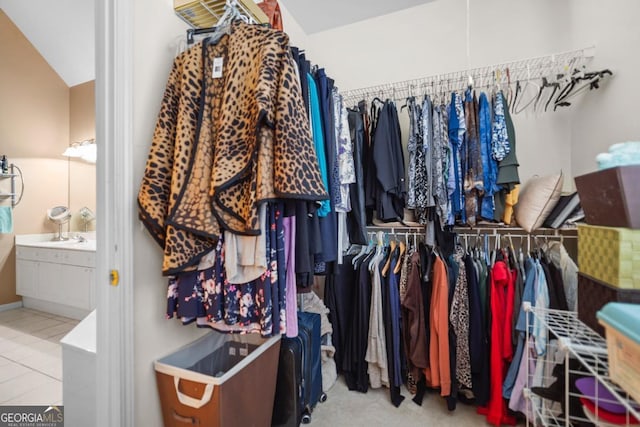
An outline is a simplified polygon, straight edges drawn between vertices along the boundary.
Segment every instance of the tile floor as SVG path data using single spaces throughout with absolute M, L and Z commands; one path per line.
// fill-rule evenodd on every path
M 0 312 L 0 405 L 62 405 L 62 355 L 60 339 L 78 324 L 77 320 L 25 308 L 20 308 Z

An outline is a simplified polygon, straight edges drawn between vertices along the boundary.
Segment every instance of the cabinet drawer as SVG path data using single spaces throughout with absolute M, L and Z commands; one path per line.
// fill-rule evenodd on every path
M 61 254 L 60 262 L 64 264 L 79 266 L 90 267 L 95 267 L 95 252 L 86 251 L 66 250 L 60 250 Z
M 20 246 L 16 246 L 16 258 L 19 259 L 36 261 L 53 262 L 62 262 L 62 255 L 60 250 L 44 248 L 34 247 Z
M 38 261 L 89 267 L 95 267 L 95 252 L 91 251 L 56 249 L 34 247 L 22 246 L 16 246 L 16 259 L 21 260 Z

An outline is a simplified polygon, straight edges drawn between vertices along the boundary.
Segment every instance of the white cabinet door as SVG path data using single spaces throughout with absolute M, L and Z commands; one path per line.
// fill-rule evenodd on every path
M 30 297 L 36 297 L 37 291 L 38 275 L 39 265 L 40 263 L 36 261 L 26 260 L 17 260 L 16 267 L 16 294 L 18 295 Z
M 60 284 L 59 284 L 62 294 L 66 296 L 64 304 L 88 310 L 92 309 L 92 304 L 91 297 L 94 278 L 93 277 L 93 268 L 65 265 L 62 267 L 62 275 Z
M 61 289 L 60 284 L 62 281 L 62 273 L 63 267 L 61 264 L 45 262 L 41 262 L 38 269 L 37 292 L 36 298 L 52 302 L 64 304 L 67 298 L 66 293 Z

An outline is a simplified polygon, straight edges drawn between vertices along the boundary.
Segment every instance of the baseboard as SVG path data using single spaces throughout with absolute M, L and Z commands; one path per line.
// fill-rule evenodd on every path
M 0 312 L 10 310 L 19 308 L 23 307 L 23 302 L 21 301 L 17 301 L 12 303 L 2 304 L 0 306 Z
M 23 305 L 25 308 L 29 308 L 56 315 L 70 318 L 78 320 L 81 320 L 87 316 L 91 311 L 65 305 L 23 296 Z

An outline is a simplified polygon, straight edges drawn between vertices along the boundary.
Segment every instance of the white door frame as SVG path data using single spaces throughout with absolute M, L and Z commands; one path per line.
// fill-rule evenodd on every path
M 133 228 L 135 223 L 132 158 L 132 144 L 133 12 L 133 2 L 129 0 L 96 0 L 96 132 L 98 145 L 97 178 L 97 263 L 96 267 L 97 307 L 97 329 L 96 382 L 97 386 L 96 419 L 95 425 L 101 427 L 132 427 L 134 423 L 134 403 L 133 272 Z

